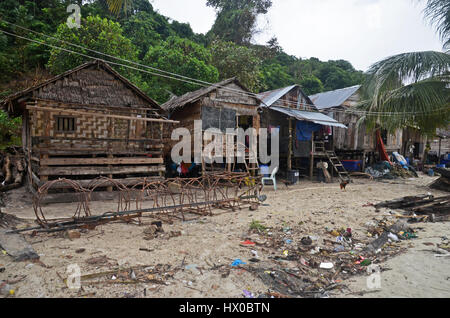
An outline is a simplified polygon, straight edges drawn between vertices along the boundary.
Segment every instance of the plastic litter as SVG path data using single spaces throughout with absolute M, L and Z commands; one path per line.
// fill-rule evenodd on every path
M 254 246 L 257 244 L 251 241 L 247 240 L 245 241 L 240 243 L 241 246 Z
M 335 249 L 334 247 L 334 252 L 341 252 L 345 251 L 345 247 L 341 245 L 337 246 Z
M 247 264 L 240 259 L 236 259 L 232 262 L 231 266 L 235 267 L 240 265 L 244 265 Z
M 312 239 L 309 237 L 305 237 L 301 239 L 301 243 L 304 245 L 308 246 L 312 244 Z
M 398 236 L 392 233 L 389 233 L 388 236 L 389 240 L 390 238 L 391 240 L 397 242 L 395 241 L 399 241 L 399 240 Z
M 247 298 L 255 298 L 253 294 L 252 292 L 251 294 L 251 292 L 247 290 L 243 290 L 244 296 Z
M 332 269 L 334 267 L 333 263 L 321 263 L 320 266 L 321 269 Z
M 11 296 L 15 294 L 15 290 L 13 289 L 11 285 L 7 284 L 6 282 L 2 282 L 1 284 L 0 282 L 0 294 L 6 296 Z

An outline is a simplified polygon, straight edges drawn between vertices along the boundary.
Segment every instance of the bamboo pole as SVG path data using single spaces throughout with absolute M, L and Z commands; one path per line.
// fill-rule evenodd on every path
M 27 106 L 27 110 L 36 111 L 36 110 L 49 111 L 53 112 L 60 113 L 75 115 L 82 115 L 96 117 L 102 117 L 119 119 L 132 120 L 137 120 L 150 122 L 169 123 L 173 123 L 177 124 L 180 122 L 178 121 L 169 120 L 165 119 L 143 118 L 128 116 L 115 115 L 105 114 L 93 112 L 88 112 L 69 110 L 57 108 L 50 107 L 34 106 Z

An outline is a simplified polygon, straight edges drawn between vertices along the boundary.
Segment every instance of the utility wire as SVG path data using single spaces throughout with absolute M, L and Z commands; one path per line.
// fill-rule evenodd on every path
M 125 59 L 111 55 L 91 49 L 75 44 L 38 32 L 31 30 L 4 20 L 0 18 L 0 21 L 13 25 L 27 31 L 53 39 L 67 44 L 76 47 L 101 55 L 150 69 L 169 75 L 166 75 L 145 70 L 131 66 L 101 59 L 107 63 L 147 73 L 151 75 L 158 76 L 174 80 L 182 81 L 187 83 L 206 87 L 213 86 L 228 91 L 233 92 L 250 97 L 254 97 L 258 98 L 257 94 L 250 93 L 203 81 L 195 79 L 174 73 L 169 72 L 145 65 Z M 351 109 L 353 110 L 346 110 L 330 109 L 322 110 L 323 112 L 344 113 L 351 113 L 363 116 L 365 115 L 374 116 L 387 116 L 404 115 L 408 114 L 413 115 L 434 113 L 442 110 L 449 109 L 450 107 L 445 107 L 440 109 L 437 109 L 432 112 L 376 112 Z M 22 36 L 0 29 L 3 33 L 23 39 L 70 53 L 76 54 L 91 59 L 99 59 L 92 56 L 54 45 Z M 286 107 L 285 104 L 306 106 L 305 111 L 307 107 L 314 112 L 318 112 L 316 106 L 311 104 L 301 103 L 280 99 L 272 105 L 275 106 L 291 109 L 293 108 Z M 181 78 L 174 77 L 176 76 Z

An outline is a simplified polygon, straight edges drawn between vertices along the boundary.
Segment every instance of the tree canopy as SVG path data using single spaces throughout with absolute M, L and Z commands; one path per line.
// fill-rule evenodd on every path
M 315 58 L 303 59 L 286 54 L 274 37 L 265 45 L 250 44 L 255 27 L 253 23 L 258 15 L 268 13 L 273 1 L 263 0 L 211 0 L 206 3 L 217 10 L 216 26 L 223 24 L 219 29 L 224 34 L 215 34 L 214 25 L 208 35 L 196 34 L 188 24 L 169 19 L 157 12 L 148 0 L 135 0 L 123 2 L 119 12 L 110 12 L 110 0 L 75 1 L 81 4 L 81 29 L 69 29 L 66 24 L 67 16 L 66 8 L 74 0 L 47 0 L 36 2 L 32 0 L 5 0 L 0 3 L 0 19 L 43 33 L 74 44 L 128 60 L 208 82 L 212 82 L 236 76 L 243 84 L 256 93 L 294 84 L 301 84 L 308 94 L 360 84 L 364 76 L 346 61 L 336 61 L 322 62 Z M 0 96 L 4 96 L 17 90 L 26 88 L 12 85 L 18 80 L 25 78 L 32 80 L 39 73 L 49 71 L 54 74 L 61 72 L 85 62 L 87 58 L 59 49 L 46 46 L 0 33 L 0 59 L 2 70 L 0 77 Z M 163 103 L 174 94 L 179 95 L 202 86 L 173 80 L 126 68 L 112 65 L 115 69 L 138 85 L 151 97 Z M 72 50 L 94 57 L 118 62 L 104 56 L 54 40 L 0 21 L 0 28 L 9 32 L 40 41 L 59 47 Z M 241 19 L 238 24 L 221 20 L 220 13 Z

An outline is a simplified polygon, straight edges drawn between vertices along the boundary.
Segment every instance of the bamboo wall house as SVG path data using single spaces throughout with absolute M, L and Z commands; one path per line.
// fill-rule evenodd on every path
M 186 94 L 182 96 L 173 98 L 161 106 L 162 108 L 170 114 L 169 118 L 180 123 L 174 127 L 180 127 L 187 128 L 191 133 L 192 138 L 194 139 L 194 121 L 198 120 L 202 120 L 202 133 L 209 128 L 217 128 L 224 133 L 228 128 L 232 129 L 241 128 L 245 130 L 249 128 L 255 128 L 258 132 L 260 125 L 260 118 L 258 112 L 258 107 L 261 101 L 246 89 L 236 78 L 231 78 L 207 87 Z M 226 170 L 232 170 L 231 165 L 217 167 L 209 166 L 207 168 L 202 159 L 202 166 L 204 172 L 211 169 Z M 168 156 L 170 150 L 175 142 L 166 146 L 166 155 Z
M 345 128 L 347 127 L 334 119 L 319 112 L 311 100 L 301 89 L 299 85 L 293 85 L 287 87 L 258 94 L 258 96 L 263 102 L 261 105 L 264 110 L 261 116 L 261 126 L 266 127 L 272 132 L 275 131 L 280 134 L 280 155 L 282 171 L 289 175 L 293 169 L 312 178 L 314 163 L 319 160 L 328 159 L 327 151 L 333 151 L 328 146 L 327 140 L 330 129 L 328 127 L 338 127 Z
M 343 159 L 359 159 L 362 163 L 361 168 L 363 171 L 367 160 L 370 158 L 372 161 L 377 149 L 375 133 L 368 133 L 364 124 L 358 125 L 359 115 L 354 113 L 346 113 L 345 110 L 352 109 L 359 103 L 360 99 L 359 91 L 362 86 L 358 85 L 350 87 L 322 93 L 310 96 L 311 100 L 321 112 L 326 113 L 338 121 L 346 125 L 349 129 L 341 129 L 338 127 L 334 127 L 332 133 L 332 145 L 339 156 Z M 381 132 L 387 152 L 401 152 L 403 137 L 403 130 L 397 130 L 395 134 L 389 134 L 385 131 Z
M 10 114 L 23 116 L 22 142 L 28 165 L 29 180 L 32 192 L 48 180 L 60 178 L 77 179 L 84 187 L 95 178 L 102 176 L 120 180 L 126 184 L 131 184 L 140 177 L 160 178 L 164 174 L 165 168 L 162 152 L 163 144 L 163 126 L 171 122 L 162 117 L 163 111 L 159 105 L 126 79 L 115 71 L 103 61 L 92 61 L 55 77 L 41 84 L 7 97 L 2 103 Z M 113 188 L 113 183 L 102 184 L 110 192 Z

